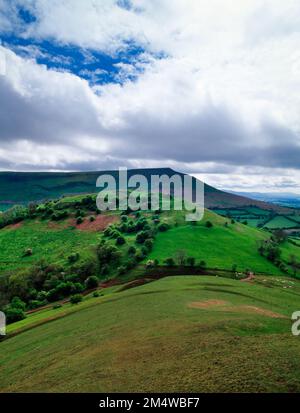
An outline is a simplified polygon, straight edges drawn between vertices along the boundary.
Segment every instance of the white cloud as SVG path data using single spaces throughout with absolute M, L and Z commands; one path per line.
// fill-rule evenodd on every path
M 123 85 L 109 84 L 92 88 L 83 80 L 73 75 L 50 70 L 36 64 L 34 60 L 21 59 L 2 47 L 8 57 L 9 70 L 6 79 L 0 78 L 1 92 L 5 99 L 0 110 L 0 121 L 4 126 L 0 135 L 2 142 L 2 157 L 11 158 L 11 164 L 17 167 L 20 163 L 7 146 L 7 142 L 28 143 L 36 142 L 36 158 L 29 157 L 30 150 L 23 149 L 27 165 L 40 165 L 44 168 L 100 167 L 108 162 L 138 165 L 171 165 L 194 172 L 208 172 L 205 177 L 221 184 L 227 182 L 226 174 L 242 168 L 235 176 L 242 186 L 248 168 L 266 178 L 272 170 L 278 183 L 283 172 L 291 176 L 297 168 L 300 151 L 299 89 L 300 79 L 300 5 L 298 0 L 246 0 L 242 2 L 218 0 L 133 0 L 129 9 L 119 7 L 118 2 L 110 0 L 51 0 L 30 0 L 24 2 L 38 20 L 23 27 L 17 17 L 11 17 L 9 21 L 22 36 L 55 41 L 114 54 L 131 42 L 142 45 L 146 52 L 130 65 L 119 67 Z M 165 52 L 165 59 L 155 58 L 154 52 Z M 50 148 L 54 153 L 49 157 L 45 148 Z M 9 117 L 12 107 L 17 112 Z M 132 76 L 137 78 L 134 82 L 130 80 Z

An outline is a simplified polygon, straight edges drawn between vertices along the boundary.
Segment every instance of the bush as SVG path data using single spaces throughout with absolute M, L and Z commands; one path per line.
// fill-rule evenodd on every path
M 134 246 L 130 246 L 128 249 L 128 254 L 131 255 L 135 254 L 136 252 L 136 248 Z
M 69 263 L 76 263 L 74 262 L 78 261 L 79 257 L 79 253 L 72 253 L 69 257 L 68 255 L 68 259 Z
M 116 240 L 116 245 L 124 245 L 126 242 L 125 238 L 122 236 L 118 236 L 118 238 Z
M 26 250 L 25 248 L 23 255 L 24 257 L 31 256 L 33 254 L 33 250 L 31 248 L 27 248 Z
M 71 304 L 77 304 L 81 302 L 83 298 L 82 299 L 82 295 L 78 294 L 75 294 L 71 296 L 70 299 Z
M 213 225 L 211 221 L 206 221 L 206 224 L 205 224 L 207 228 L 209 228 L 213 227 Z
M 205 261 L 203 260 L 201 260 L 199 264 L 199 268 L 203 270 L 206 269 L 207 265 Z
M 56 304 L 54 305 L 53 305 L 52 309 L 55 309 L 53 310 L 61 308 L 63 306 L 60 304 Z
M 19 308 L 15 308 L 10 306 L 9 305 L 5 311 L 6 319 L 6 323 L 9 324 L 25 319 L 25 314 L 23 310 Z
M 171 257 L 166 259 L 165 258 L 164 262 L 167 266 L 171 267 L 175 266 L 175 262 L 173 258 Z
M 151 239 L 146 239 L 144 243 L 145 248 L 149 251 L 151 251 L 153 247 L 153 240 Z
M 164 232 L 168 230 L 170 228 L 169 224 L 165 223 L 162 223 L 158 225 L 158 229 L 160 232 Z
M 97 255 L 99 262 L 100 265 L 108 264 L 113 262 L 116 263 L 120 260 L 121 256 L 121 251 L 120 253 L 119 249 L 114 246 L 105 244 L 100 244 L 97 249 Z
M 11 300 L 10 307 L 23 310 L 24 312 L 26 308 L 26 306 L 25 302 L 23 302 L 19 297 L 15 297 Z
M 98 285 L 98 281 L 99 281 L 97 277 L 95 276 L 91 276 L 86 279 L 85 284 L 87 289 L 92 289 L 97 287 Z
M 195 258 L 193 257 L 188 257 L 186 260 L 187 265 L 191 267 L 194 267 L 195 263 Z
M 45 301 L 34 300 L 30 300 L 28 304 L 28 308 L 31 310 L 38 308 L 44 305 L 46 305 L 47 302 Z
M 122 265 L 123 266 L 118 267 L 117 269 L 118 275 L 122 275 L 126 273 L 127 269 L 126 267 Z
M 95 221 L 95 217 L 94 216 L 90 216 L 89 220 L 90 222 L 94 222 Z
M 96 298 L 100 296 L 99 292 L 98 291 L 94 291 L 96 292 L 93 292 L 93 297 Z
M 80 216 L 79 216 L 76 221 L 77 225 L 81 224 L 83 222 L 83 218 Z

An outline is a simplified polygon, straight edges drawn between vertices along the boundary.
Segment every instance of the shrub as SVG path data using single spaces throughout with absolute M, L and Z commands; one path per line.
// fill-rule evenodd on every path
M 70 299 L 71 304 L 77 304 L 81 302 L 83 298 L 82 299 L 82 295 L 78 294 L 75 294 L 71 296 Z
M 124 237 L 122 236 L 118 236 L 118 238 L 116 240 L 116 245 L 122 245 L 126 243 L 126 241 Z
M 23 257 L 31 256 L 33 254 L 33 250 L 30 248 L 28 248 L 24 250 Z
M 76 263 L 74 262 L 78 261 L 79 257 L 79 253 L 72 253 L 69 257 L 68 255 L 68 259 L 69 263 Z
M 95 221 L 95 217 L 94 216 L 90 216 L 89 220 L 90 222 L 94 222 Z
M 82 217 L 86 216 L 85 215 L 85 213 L 81 210 L 80 209 L 76 211 L 75 215 L 77 218 Z
M 92 289 L 97 287 L 98 285 L 98 281 L 99 281 L 97 277 L 95 276 L 91 276 L 86 279 L 85 284 L 87 289 Z
M 6 323 L 9 324 L 25 319 L 25 314 L 23 310 L 19 308 L 15 308 L 10 306 L 9 305 L 5 311 L 6 319 Z
M 118 275 L 122 275 L 126 273 L 127 268 L 123 265 L 117 268 Z
M 164 232 L 168 230 L 170 228 L 169 224 L 165 223 L 162 223 L 158 225 L 158 229 L 160 232 Z
M 46 305 L 47 302 L 45 301 L 34 300 L 30 300 L 28 304 L 28 308 L 32 310 L 33 309 L 39 308 L 40 307 L 44 305 Z
M 173 258 L 171 257 L 166 259 L 165 258 L 164 262 L 167 266 L 171 267 L 175 266 L 175 262 Z
M 23 310 L 24 312 L 26 308 L 26 306 L 25 302 L 23 302 L 19 297 L 15 297 L 11 300 L 10 307 Z
M 60 304 L 56 304 L 54 305 L 53 305 L 52 309 L 55 309 L 53 310 L 61 308 L 63 306 Z
M 128 254 L 131 255 L 135 254 L 136 252 L 136 248 L 134 246 L 130 246 L 128 249 Z
M 134 259 L 138 262 L 142 261 L 145 257 L 145 256 L 142 251 L 137 251 L 134 257 L 136 258 Z
M 153 240 L 151 239 L 146 239 L 144 243 L 144 245 L 148 251 L 151 251 L 153 247 Z
M 211 221 L 206 221 L 206 224 L 205 224 L 207 228 L 209 228 L 213 227 L 213 225 Z
M 79 216 L 76 221 L 77 225 L 81 224 L 83 222 L 83 218 L 80 216 Z
M 199 264 L 199 268 L 203 270 L 206 269 L 207 265 L 205 261 L 203 260 L 201 260 Z
M 193 267 L 194 267 L 195 263 L 195 258 L 193 257 L 187 257 L 186 262 L 188 266 Z
M 96 292 L 93 292 L 93 297 L 96 298 L 100 296 L 99 292 L 98 291 L 94 291 Z
M 97 249 L 97 255 L 100 265 L 108 264 L 112 262 L 116 263 L 120 260 L 121 256 L 121 251 L 120 253 L 119 249 L 114 246 L 105 244 L 100 244 Z

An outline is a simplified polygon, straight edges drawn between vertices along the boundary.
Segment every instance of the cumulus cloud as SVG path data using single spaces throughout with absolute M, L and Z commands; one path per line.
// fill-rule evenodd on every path
M 127 64 L 118 64 L 119 75 L 123 82 L 93 85 L 73 74 L 48 69 L 35 61 L 37 50 L 32 46 L 31 54 L 21 57 L 5 47 L 0 47 L 0 52 L 6 61 L 6 76 L 0 76 L 0 168 L 5 169 L 94 169 L 121 166 L 171 166 L 190 172 L 199 173 L 211 182 L 221 186 L 227 182 L 226 174 L 234 174 L 243 188 L 243 179 L 250 179 L 258 173 L 262 177 L 261 182 L 272 172 L 275 177 L 273 183 L 285 185 L 291 175 L 298 176 L 300 149 L 299 93 L 300 75 L 300 56 L 298 47 L 300 39 L 300 6 L 297 0 L 244 0 L 241 4 L 232 0 L 195 1 L 191 0 L 134 0 L 130 1 L 94 0 L 50 1 L 42 0 L 14 1 L 9 8 L 6 1 L 0 0 L 0 26 L 3 31 L 12 30 L 25 39 L 46 40 L 79 47 L 92 59 L 92 49 L 114 55 L 134 44 L 141 46 L 146 51 Z M 17 11 L 21 4 L 35 18 L 28 23 L 22 22 Z M 103 73 L 99 69 L 88 76 L 95 81 Z M 84 66 L 81 73 L 87 75 L 88 71 Z

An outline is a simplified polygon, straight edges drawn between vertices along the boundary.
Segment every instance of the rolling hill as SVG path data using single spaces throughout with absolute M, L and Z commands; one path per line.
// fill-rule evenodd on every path
M 87 296 L 84 301 L 76 306 L 65 305 L 60 309 L 44 311 L 39 315 L 33 314 L 26 321 L 28 329 L 0 343 L 1 392 L 218 392 L 300 392 L 300 382 L 299 339 L 291 334 L 290 314 L 298 307 L 300 296 L 300 282 L 271 277 L 267 280 L 257 277 L 255 281 L 247 282 L 205 276 L 197 277 L 183 275 L 176 277 L 169 277 L 134 288 L 107 293 L 104 297 Z M 17 323 L 9 328 L 17 331 Z
M 53 199 L 68 195 L 84 193 L 97 193 L 96 181 L 99 176 L 105 174 L 109 174 L 117 178 L 118 176 L 118 171 L 95 171 L 93 172 L 73 172 L 67 173 L 57 172 L 0 172 L 0 208 L 5 209 L 17 203 L 25 204 L 31 201 L 40 201 L 48 199 Z M 262 209 L 284 213 L 291 213 L 290 209 L 276 205 L 225 192 L 217 189 L 209 185 L 204 184 L 205 196 L 205 204 L 206 208 L 229 208 L 249 206 L 256 206 Z M 128 170 L 128 177 L 137 174 L 143 175 L 149 180 L 151 175 L 164 175 L 171 176 L 179 173 L 169 168 L 160 168 L 156 169 L 136 169 Z M 180 173 L 181 177 L 184 174 Z

